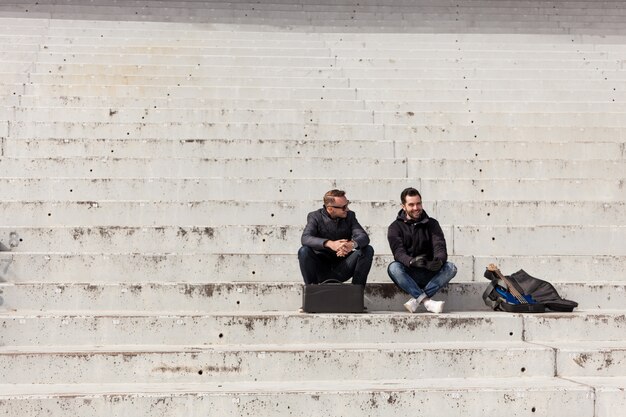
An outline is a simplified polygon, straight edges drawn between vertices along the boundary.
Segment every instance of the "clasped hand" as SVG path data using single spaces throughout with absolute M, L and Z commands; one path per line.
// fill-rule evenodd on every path
M 345 239 L 333 241 L 330 240 L 326 241 L 325 246 L 329 248 L 335 252 L 338 257 L 344 257 L 348 255 L 354 249 L 354 245 L 353 241 Z

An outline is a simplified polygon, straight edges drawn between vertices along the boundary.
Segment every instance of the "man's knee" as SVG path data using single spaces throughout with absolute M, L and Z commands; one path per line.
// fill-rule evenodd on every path
M 456 276 L 458 270 L 457 269 L 456 265 L 450 262 L 446 262 L 445 266 L 448 271 L 449 276 L 450 274 L 450 279 Z
M 298 251 L 298 258 L 301 260 L 305 258 L 310 257 L 314 254 L 313 250 L 310 247 L 306 246 L 302 246 Z
M 361 259 L 362 258 L 369 260 L 372 260 L 374 255 L 374 250 L 372 246 L 371 245 L 367 245 L 367 246 L 357 249 L 358 255 Z
M 395 262 L 390 263 L 387 268 L 388 275 L 392 278 L 397 277 L 401 274 L 404 273 L 404 265 L 397 261 L 393 261 Z

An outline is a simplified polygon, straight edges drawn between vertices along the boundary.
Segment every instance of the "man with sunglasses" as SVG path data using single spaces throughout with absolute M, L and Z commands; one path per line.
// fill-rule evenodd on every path
M 327 192 L 323 197 L 324 206 L 320 209 L 309 213 L 301 239 L 302 246 L 298 252 L 300 268 L 305 284 L 317 284 L 329 279 L 334 279 L 344 282 L 352 277 L 352 284 L 365 285 L 372 263 L 374 251 L 369 244 L 369 237 L 357 220 L 354 212 L 349 209 L 349 202 L 345 196 L 345 191 L 334 189 Z
M 452 263 L 447 261 L 447 248 L 443 232 L 437 220 L 428 216 L 422 206 L 421 195 L 417 189 L 410 187 L 401 191 L 401 202 L 402 208 L 399 212 L 396 219 L 388 228 L 388 241 L 395 260 L 388 267 L 388 273 L 393 282 L 413 297 L 403 305 L 409 312 L 415 313 L 422 304 L 428 312 L 439 313 L 443 312 L 444 301 L 432 301 L 431 297 L 449 282 L 457 274 L 457 267 Z

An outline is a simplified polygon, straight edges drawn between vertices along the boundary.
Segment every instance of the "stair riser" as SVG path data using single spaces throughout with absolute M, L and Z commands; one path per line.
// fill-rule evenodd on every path
M 226 253 L 253 254 L 294 254 L 299 250 L 302 227 L 290 226 L 241 226 L 195 227 L 172 226 L 158 227 L 68 227 L 34 228 L 0 227 L 0 237 L 6 250 L 17 252 L 49 252 L 51 248 L 62 248 L 64 252 L 121 253 L 186 253 L 205 252 L 217 254 Z M 535 227 L 471 226 L 442 226 L 450 255 L 479 256 L 496 256 L 525 255 L 529 256 L 564 255 L 606 255 L 621 256 L 626 255 L 626 226 L 539 226 Z M 378 255 L 390 255 L 387 239 L 387 227 L 366 227 L 370 237 L 370 243 Z
M 362 315 L 311 315 L 295 313 L 297 315 L 189 316 L 106 316 L 88 317 L 78 316 L 34 317 L 30 316 L 3 318 L 0 322 L 0 327 L 6 329 L 0 336 L 0 346 L 64 345 L 71 341 L 76 345 L 143 344 L 163 344 L 167 345 L 230 344 L 303 343 L 371 343 L 382 341 L 390 343 L 440 341 L 499 341 L 522 340 L 522 322 L 520 316 L 502 315 L 486 317 L 474 316 L 438 316 L 422 314 L 393 316 L 380 314 Z
M 4 406 L 7 414 L 16 417 L 42 417 L 71 415 L 78 417 L 101 415 L 103 409 L 109 417 L 133 416 L 138 417 L 159 417 L 170 416 L 191 417 L 213 415 L 217 409 L 222 417 L 239 417 L 243 415 L 268 416 L 287 415 L 291 413 L 297 415 L 339 415 L 347 417 L 359 417 L 366 415 L 388 416 L 411 415 L 418 409 L 420 413 L 450 417 L 483 417 L 487 415 L 499 415 L 504 409 L 510 417 L 524 417 L 535 414 L 530 409 L 535 409 L 536 414 L 556 417 L 579 416 L 594 416 L 593 389 L 581 386 L 576 389 L 527 389 L 503 388 L 495 390 L 472 389 L 464 390 L 409 390 L 397 391 L 390 385 L 389 390 L 357 393 L 347 392 L 317 392 L 313 389 L 303 392 L 272 393 L 264 394 L 239 392 L 235 393 L 211 394 L 194 393 L 123 395 L 76 395 L 62 398 L 16 399 L 4 400 Z
M 413 350 L 409 348 L 396 350 L 317 350 L 312 346 L 312 350 L 296 351 L 212 351 L 153 353 L 134 352 L 124 353 L 0 354 L 0 377 L 4 383 L 28 384 L 85 383 L 155 383 L 162 382 L 217 383 L 231 381 L 286 381 L 324 381 L 354 379 L 365 380 L 481 377 L 479 378 L 554 376 L 554 355 L 550 349 L 534 347 L 525 348 L 443 349 Z M 37 372 L 24 372 L 29 369 Z
M 302 305 L 302 284 L 298 282 L 288 283 L 247 283 L 236 284 L 214 283 L 194 284 L 168 284 L 148 283 L 126 284 L 89 284 L 67 285 L 62 284 L 0 285 L 0 294 L 4 299 L 2 307 L 9 310 L 28 311 L 131 311 L 160 312 L 165 310 L 173 312 L 204 313 L 266 311 L 297 311 Z M 626 284 L 590 284 L 554 283 L 561 297 L 578 301 L 578 310 L 595 309 L 620 309 L 623 305 L 623 300 L 615 295 L 624 292 Z M 456 278 L 433 298 L 446 301 L 445 311 L 488 311 L 482 299 L 482 294 L 488 285 L 488 281 L 462 282 Z M 365 304 L 369 311 L 405 311 L 403 304 L 411 297 L 389 281 L 385 283 L 371 283 L 366 286 Z

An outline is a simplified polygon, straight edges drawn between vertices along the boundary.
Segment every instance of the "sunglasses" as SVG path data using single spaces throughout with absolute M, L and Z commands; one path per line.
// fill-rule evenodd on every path
M 346 211 L 347 210 L 350 203 L 349 201 L 346 205 L 342 206 L 327 206 L 330 207 L 337 209 L 340 209 L 344 211 Z

